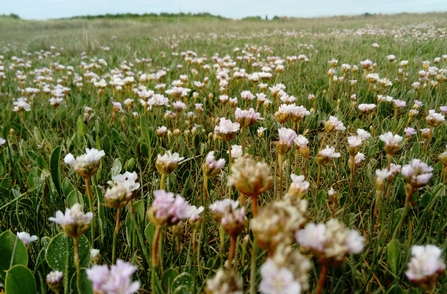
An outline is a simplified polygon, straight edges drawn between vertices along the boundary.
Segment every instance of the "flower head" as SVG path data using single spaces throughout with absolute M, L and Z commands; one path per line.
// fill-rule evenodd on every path
M 413 159 L 410 164 L 403 165 L 401 172 L 407 182 L 414 188 L 418 188 L 427 185 L 429 181 L 433 174 L 432 175 L 433 168 L 429 166 L 425 163 L 418 159 Z
M 221 118 L 220 121 L 219 125 L 215 127 L 214 132 L 221 139 L 225 141 L 228 141 L 235 138 L 237 134 L 237 132 L 240 128 L 240 124 L 238 122 L 234 122 L 234 123 L 230 120 L 229 119 Z
M 235 186 L 238 191 L 247 195 L 252 196 L 256 196 L 266 191 L 270 186 L 272 178 L 268 164 L 261 162 L 256 162 L 250 155 L 246 155 L 236 159 L 234 164 L 231 167 L 231 174 L 228 179 L 228 186 Z
M 420 286 L 424 289 L 429 291 L 433 289 L 435 285 L 437 280 L 443 275 L 446 268 L 445 262 L 442 258 L 442 253 L 441 249 L 436 246 L 432 245 L 426 245 L 424 246 L 412 246 L 411 251 L 412 257 L 408 264 L 408 269 L 405 273 L 409 280 L 416 284 Z
M 211 177 L 219 173 L 224 166 L 225 164 L 225 159 L 222 158 L 216 161 L 214 155 L 214 151 L 210 151 L 207 156 L 206 159 L 205 163 L 203 164 L 202 169 L 204 173 L 207 177 Z
M 260 292 L 264 294 L 288 294 L 301 293 L 301 287 L 300 283 L 295 280 L 292 272 L 288 269 L 284 267 L 278 267 L 272 259 L 268 258 L 266 262 L 261 266 L 260 271 L 262 280 L 259 286 Z
M 18 232 L 17 235 L 18 238 L 26 245 L 39 239 L 38 238 L 36 235 L 32 235 L 32 236 L 27 232 Z
M 403 139 L 404 138 L 398 135 L 394 135 L 390 132 L 387 132 L 387 133 L 380 135 L 379 138 L 381 141 L 385 142 L 385 146 L 384 148 L 387 154 L 393 155 L 397 153 L 399 151 L 400 147 L 400 143 Z
M 344 131 L 346 128 L 345 129 L 344 124 L 335 117 L 334 116 L 330 116 L 329 120 L 325 122 L 325 131 L 327 132 L 340 131 Z
M 137 269 L 137 267 L 118 259 L 116 265 L 112 265 L 109 271 L 107 265 L 95 265 L 86 271 L 88 279 L 92 282 L 93 286 L 93 292 L 100 294 L 132 294 L 138 292 L 140 285 L 139 281 L 131 282 L 131 276 Z
M 155 197 L 155 198 L 150 208 L 147 213 L 149 219 L 158 225 L 162 226 L 164 225 L 169 226 L 178 224 L 181 220 L 190 217 L 190 210 L 189 205 L 186 201 L 182 196 L 178 195 L 174 197 L 174 193 L 168 192 L 164 190 L 157 190 L 153 192 Z
M 66 208 L 65 214 L 60 211 L 56 211 L 56 217 L 50 217 L 49 220 L 57 223 L 61 225 L 67 235 L 71 237 L 77 237 L 83 234 L 89 227 L 90 222 L 93 217 L 93 212 L 84 213 L 81 209 L 81 204 L 77 203 L 70 208 Z
M 137 190 L 141 185 L 136 181 L 138 177 L 136 172 L 131 173 L 126 171 L 124 174 L 119 174 L 111 178 L 114 180 L 108 182 L 110 187 L 108 188 L 104 197 L 109 205 L 113 207 L 122 207 L 132 198 L 133 192 Z
M 67 154 L 64 159 L 64 162 L 69 165 L 72 166 L 75 172 L 86 178 L 90 177 L 95 174 L 99 167 L 101 157 L 105 156 L 105 152 L 102 150 L 100 151 L 94 148 L 90 149 L 86 147 L 86 153 L 82 155 L 75 158 L 71 153 Z
M 294 130 L 287 128 L 282 127 L 278 130 L 279 132 L 279 140 L 276 147 L 279 154 L 284 154 L 288 151 L 289 151 L 292 146 L 292 144 L 297 136 L 296 132 Z
M 162 174 L 169 174 L 174 171 L 177 167 L 178 166 L 178 162 L 184 159 L 184 157 L 180 157 L 178 153 L 174 152 L 175 153 L 171 153 L 171 151 L 167 151 L 162 157 L 159 153 L 155 164 L 158 172 Z

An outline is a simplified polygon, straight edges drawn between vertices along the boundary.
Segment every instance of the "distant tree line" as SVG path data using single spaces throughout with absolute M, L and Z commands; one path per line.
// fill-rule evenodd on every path
M 5 18 L 7 18 L 20 19 L 20 16 L 16 14 L 12 13 L 11 14 L 7 15 L 9 14 L 1 14 L 0 17 Z
M 96 15 L 74 16 L 69 19 L 113 19 L 134 18 L 177 18 L 182 17 L 191 18 L 205 18 L 226 19 L 219 15 L 213 15 L 209 13 L 205 12 L 201 13 L 165 13 L 163 12 L 159 14 L 153 13 L 136 14 L 134 13 L 126 13 L 112 14 Z

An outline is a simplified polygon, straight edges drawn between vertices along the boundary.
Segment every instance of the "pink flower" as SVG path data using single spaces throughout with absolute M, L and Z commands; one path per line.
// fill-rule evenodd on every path
M 180 222 L 180 220 L 190 217 L 189 210 L 189 205 L 182 196 L 178 195 L 174 198 L 174 193 L 168 192 L 164 190 L 157 190 L 153 192 L 155 197 L 155 198 L 151 206 L 151 210 L 156 222 L 160 225 L 174 225 Z
M 118 259 L 116 265 L 111 265 L 110 271 L 106 265 L 99 266 L 95 265 L 91 268 L 86 270 L 89 281 L 92 281 L 93 287 L 94 292 L 100 294 L 131 294 L 135 293 L 139 290 L 140 286 L 140 281 L 131 282 L 131 276 L 137 269 L 137 267 Z
M 291 146 L 297 136 L 296 132 L 294 130 L 287 128 L 286 128 L 283 127 L 279 129 L 279 141 L 289 146 Z

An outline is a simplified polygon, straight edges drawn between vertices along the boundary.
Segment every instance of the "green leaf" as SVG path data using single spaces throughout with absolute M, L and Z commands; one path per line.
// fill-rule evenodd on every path
M 168 269 L 163 273 L 161 280 L 161 284 L 165 291 L 170 292 L 171 288 L 171 286 L 175 278 L 179 275 L 178 271 L 172 268 Z
M 22 265 L 27 266 L 28 260 L 28 253 L 26 248 L 23 242 L 14 234 L 9 230 L 0 234 L 0 276 L 5 278 L 5 273 L 11 266 L 16 265 Z
M 153 223 L 149 223 L 145 228 L 144 233 L 146 239 L 148 243 L 148 244 L 150 248 L 153 240 L 155 229 L 155 225 Z
M 113 177 L 119 174 L 120 174 L 122 168 L 122 164 L 120 158 L 116 158 L 112 166 L 111 171 L 111 177 Z
M 88 278 L 86 273 L 86 269 L 82 268 L 80 274 L 80 281 L 79 286 L 80 290 L 79 292 L 76 284 L 77 274 L 76 272 L 72 275 L 70 283 L 71 290 L 74 291 L 71 293 L 82 294 L 89 294 L 93 293 L 92 286 L 92 284 Z
M 74 263 L 74 243 L 72 238 L 68 237 L 65 233 L 61 232 L 52 239 L 47 248 L 46 253 L 46 259 L 49 266 L 54 270 L 58 270 L 64 273 L 64 286 L 68 288 L 68 280 L 71 275 L 76 271 Z M 79 238 L 79 256 L 82 267 L 89 267 L 90 247 L 87 238 L 82 234 Z
M 75 186 L 71 183 L 69 179 L 66 176 L 62 182 L 62 190 L 64 195 L 67 196 L 73 191 L 76 190 Z M 69 206 L 67 207 L 72 207 L 70 206 Z
M 70 192 L 70 193 L 67 197 L 67 207 L 71 207 L 75 204 L 78 203 L 83 207 L 84 207 L 84 203 L 83 196 L 79 191 L 75 190 L 74 190 Z
M 57 146 L 54 150 L 51 155 L 50 164 L 50 170 L 52 178 L 52 180 L 59 195 L 61 195 L 61 179 L 60 164 L 61 150 L 61 146 Z
M 28 294 L 37 293 L 37 288 L 35 279 L 30 269 L 23 265 L 15 265 L 8 270 L 6 274 L 5 283 L 5 294 L 24 294 L 24 293 Z
M 400 246 L 399 242 L 395 239 L 392 239 L 388 245 L 387 248 L 387 261 L 390 269 L 392 273 L 396 276 L 397 276 L 399 263 L 400 255 Z
M 173 280 L 171 287 L 172 289 L 176 289 L 180 287 L 181 286 L 185 286 L 189 292 L 190 293 L 192 293 L 194 289 L 194 279 L 191 274 L 185 272 L 180 274 Z M 179 292 L 182 293 L 184 292 Z
M 386 293 L 387 294 L 403 294 L 404 292 L 401 286 L 397 284 L 393 285 Z
M 184 286 L 180 286 L 178 287 L 174 290 L 173 294 L 190 294 L 193 292 L 191 291 L 190 291 L 188 287 Z
M 428 192 L 425 192 L 422 196 L 420 200 L 421 205 L 425 208 L 427 208 L 432 201 L 433 197 L 432 193 L 431 193 L 427 191 Z

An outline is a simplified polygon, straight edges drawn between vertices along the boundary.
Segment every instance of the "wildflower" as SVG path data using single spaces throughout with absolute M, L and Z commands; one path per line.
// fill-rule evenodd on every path
M 231 154 L 232 158 L 236 159 L 237 158 L 242 156 L 243 154 L 242 146 L 240 145 L 231 145 Z
M 239 201 L 234 201 L 230 199 L 226 199 L 222 201 L 217 201 L 210 205 L 210 210 L 212 211 L 213 217 L 216 221 L 220 223 L 226 232 L 231 236 L 236 236 L 240 234 L 244 228 L 245 222 L 245 207 L 239 208 Z
M 17 236 L 24 244 L 24 245 L 28 245 L 28 244 L 37 240 L 38 240 L 38 237 L 36 235 L 32 235 L 32 236 L 27 232 L 19 232 L 18 231 Z
M 163 190 L 155 190 L 153 193 L 155 198 L 150 208 L 147 213 L 149 220 L 160 226 L 167 225 L 165 226 L 170 226 L 178 224 L 181 220 L 189 217 L 190 215 L 189 205 L 186 201 L 182 196 L 178 195 L 174 197 L 174 193 Z
M 432 175 L 433 168 L 418 159 L 413 159 L 410 164 L 403 165 L 401 172 L 407 182 L 414 188 L 418 188 L 427 185 L 429 181 L 433 174 Z
M 355 230 L 346 229 L 344 224 L 335 219 L 331 219 L 325 224 L 318 224 L 310 223 L 303 229 L 297 232 L 296 238 L 299 243 L 313 252 L 319 259 L 334 265 L 340 265 L 344 260 L 348 254 L 352 253 L 356 254 L 361 252 L 364 247 L 364 238 Z
M 398 135 L 394 135 L 390 132 L 387 132 L 387 133 L 380 135 L 379 138 L 381 141 L 385 142 L 385 146 L 384 148 L 387 154 L 393 155 L 397 153 L 398 152 L 400 148 L 400 144 L 399 144 L 402 140 L 404 138 Z
M 178 153 L 174 152 L 175 153 L 171 153 L 171 151 L 167 151 L 162 157 L 159 153 L 155 164 L 158 172 L 162 174 L 169 174 L 174 171 L 177 167 L 178 166 L 178 162 L 184 159 L 184 157 L 180 157 Z
M 57 271 L 51 271 L 46 277 L 46 282 L 49 287 L 53 292 L 58 293 L 60 289 L 61 285 L 61 282 L 63 277 L 63 273 L 59 271 L 55 270 Z
M 140 184 L 136 182 L 138 177 L 136 172 L 131 173 L 126 171 L 124 174 L 120 174 L 113 177 L 112 178 L 113 181 L 109 181 L 108 183 L 110 187 L 107 190 L 104 197 L 108 204 L 112 207 L 122 207 L 126 205 L 128 201 L 132 198 L 133 192 L 139 188 Z
M 258 215 L 253 218 L 250 223 L 250 227 L 253 233 L 256 237 L 257 242 L 260 247 L 267 250 L 271 253 L 274 252 L 279 244 L 293 244 L 296 232 L 304 226 L 307 220 L 307 206 L 308 202 L 305 200 L 290 199 L 294 196 L 286 195 L 287 199 L 279 201 L 272 202 L 260 208 Z M 293 204 L 290 200 L 294 200 Z
M 6 140 L 0 137 L 0 147 L 6 143 Z
M 330 116 L 329 120 L 325 122 L 325 131 L 329 133 L 329 132 L 336 131 L 343 131 L 347 128 L 344 127 L 344 124 L 335 117 L 334 116 Z
M 225 164 L 225 159 L 222 158 L 216 161 L 214 155 L 214 151 L 210 151 L 212 152 L 209 152 L 206 158 L 206 160 L 202 167 L 202 169 L 204 173 L 207 177 L 211 177 L 219 173 L 224 166 Z
M 445 263 L 442 258 L 442 253 L 441 249 L 434 245 L 416 246 L 411 246 L 412 257 L 408 264 L 408 269 L 405 273 L 408 279 L 422 288 L 430 292 L 434 289 L 437 280 L 443 275 L 446 268 Z
M 444 115 L 440 114 L 441 113 L 436 113 L 436 111 L 432 109 L 433 110 L 429 110 L 429 114 L 426 118 L 427 124 L 431 126 L 437 126 L 444 122 L 445 120 Z
M 279 268 L 270 257 L 266 262 L 261 266 L 260 271 L 262 280 L 259 287 L 260 292 L 266 294 L 301 293 L 301 287 L 300 283 L 294 280 L 293 273 L 288 269 L 284 267 Z
M 86 271 L 88 279 L 92 282 L 93 290 L 95 293 L 102 294 L 119 294 L 121 293 L 130 294 L 138 292 L 140 285 L 139 281 L 131 282 L 131 276 L 137 269 L 137 267 L 118 259 L 116 265 L 112 265 L 109 271 L 108 265 L 95 265 L 88 269 Z
M 332 158 L 337 158 L 341 156 L 341 154 L 337 152 L 335 152 L 335 148 L 333 147 L 326 146 L 326 148 L 322 150 L 319 151 L 317 157 L 317 162 L 320 164 L 324 164 L 328 162 Z
M 358 166 L 360 166 L 362 161 L 366 160 L 365 159 L 365 154 L 364 154 L 360 152 L 359 152 L 355 155 L 354 159 L 354 163 Z
M 298 176 L 292 173 L 291 176 L 292 183 L 290 185 L 289 189 L 287 193 L 294 196 L 298 198 L 302 198 L 307 192 L 311 184 L 307 181 L 305 181 L 305 176 L 301 175 Z
M 242 278 L 237 276 L 237 271 L 232 271 L 226 272 L 220 268 L 212 279 L 208 279 L 206 283 L 205 292 L 207 294 L 242 294 L 243 284 Z
M 90 263 L 93 264 L 97 264 L 101 262 L 101 258 L 100 251 L 97 249 L 91 248 L 90 251 Z
M 219 125 L 215 127 L 214 132 L 217 136 L 223 140 L 228 141 L 235 138 L 237 134 L 237 132 L 240 128 L 240 124 L 237 122 L 233 123 L 230 119 L 221 118 L 220 121 Z
M 188 212 L 189 216 L 188 218 L 188 222 L 194 226 L 200 223 L 201 217 L 200 213 L 201 214 L 204 210 L 204 208 L 203 206 L 197 207 L 193 205 L 194 206 L 189 206 L 189 210 Z
M 78 202 L 70 208 L 66 208 L 65 214 L 60 211 L 56 211 L 56 217 L 50 217 L 49 220 L 57 223 L 62 226 L 66 234 L 70 237 L 76 238 L 81 235 L 89 228 L 90 222 L 94 216 L 92 212 L 85 213 L 81 211 L 81 206 Z
M 264 131 L 267 129 L 263 127 L 259 127 L 257 130 L 258 137 L 262 138 L 264 135 Z M 0 141 L 0 147 L 1 145 L 1 139 Z
M 270 174 L 270 169 L 268 164 L 256 161 L 248 155 L 237 158 L 234 163 L 231 167 L 231 174 L 228 179 L 228 186 L 235 186 L 237 190 L 246 195 L 252 196 L 256 196 L 266 191 L 270 186 L 272 179 Z
M 278 130 L 279 132 L 279 140 L 276 147 L 279 154 L 284 154 L 288 152 L 292 146 L 292 144 L 297 136 L 296 132 L 294 130 L 287 128 L 282 127 Z
M 160 128 L 159 126 L 155 132 L 157 136 L 162 137 L 167 133 L 167 127 L 165 126 L 160 126 Z
M 363 103 L 359 105 L 358 106 L 358 110 L 359 108 L 360 112 L 365 113 L 369 113 L 373 111 L 376 107 L 376 105 L 374 104 L 367 104 Z
M 240 124 L 241 127 L 248 127 L 254 125 L 258 120 L 262 120 L 265 119 L 261 117 L 260 113 L 255 112 L 255 111 L 252 107 L 248 110 L 242 110 L 239 108 L 237 108 L 235 113 L 235 117 L 236 121 Z
M 90 149 L 86 147 L 86 153 L 82 155 L 75 158 L 71 153 L 67 154 L 64 159 L 64 162 L 69 165 L 72 166 L 75 172 L 79 174 L 85 178 L 90 177 L 95 174 L 99 167 L 100 160 L 106 153 L 102 150 L 100 151 L 94 148 Z
M 405 134 L 407 137 L 411 137 L 411 136 L 416 134 L 416 130 L 414 128 L 410 127 L 406 127 L 404 130 Z
M 17 101 L 13 102 L 13 111 L 15 112 L 30 111 L 31 109 L 31 105 L 26 102 L 27 100 L 27 98 L 20 97 L 22 98 L 18 98 Z

